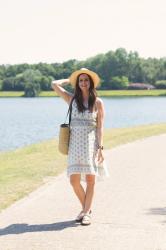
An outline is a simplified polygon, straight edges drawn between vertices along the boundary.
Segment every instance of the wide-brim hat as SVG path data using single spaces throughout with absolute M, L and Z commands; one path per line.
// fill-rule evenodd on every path
M 85 74 L 89 75 L 92 79 L 94 83 L 94 87 L 97 87 L 100 82 L 100 78 L 99 78 L 98 74 L 86 68 L 81 68 L 81 69 L 74 72 L 70 75 L 69 80 L 72 86 L 75 87 L 77 79 L 77 77 L 81 74 Z

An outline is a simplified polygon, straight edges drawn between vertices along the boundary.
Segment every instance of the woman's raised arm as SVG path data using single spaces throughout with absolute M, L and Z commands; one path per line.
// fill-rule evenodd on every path
M 53 80 L 51 83 L 51 85 L 54 91 L 61 97 L 62 97 L 69 105 L 73 96 L 73 94 L 65 90 L 62 86 L 62 85 L 66 85 L 70 83 L 69 79 L 61 79 L 59 80 Z

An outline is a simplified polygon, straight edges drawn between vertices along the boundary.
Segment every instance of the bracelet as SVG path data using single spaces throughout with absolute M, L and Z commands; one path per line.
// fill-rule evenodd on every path
M 98 149 L 104 150 L 103 149 L 105 148 L 103 146 L 99 145 L 98 144 Z

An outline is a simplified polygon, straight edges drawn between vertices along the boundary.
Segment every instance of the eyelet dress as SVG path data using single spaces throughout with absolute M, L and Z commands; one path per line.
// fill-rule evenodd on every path
M 73 174 L 81 174 L 81 180 L 85 181 L 85 175 L 90 174 L 98 176 L 103 176 L 108 174 L 105 167 L 99 168 L 96 162 L 97 150 L 97 111 L 90 112 L 88 109 L 83 112 L 78 112 L 76 101 L 75 103 L 75 99 L 72 104 L 71 124 L 70 125 L 71 130 L 70 131 L 70 135 L 69 148 L 68 157 L 67 176 L 69 177 Z

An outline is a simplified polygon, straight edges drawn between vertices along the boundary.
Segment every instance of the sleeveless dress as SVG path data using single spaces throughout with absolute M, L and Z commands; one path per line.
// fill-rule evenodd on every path
M 87 109 L 83 112 L 78 112 L 77 105 L 74 99 L 72 105 L 72 110 L 70 128 L 70 134 L 69 149 L 67 163 L 68 163 L 67 168 L 67 176 L 69 177 L 73 174 L 81 174 L 81 181 L 85 181 L 86 174 L 91 174 L 97 176 L 97 180 L 102 180 L 104 176 L 109 176 L 105 161 L 99 166 L 96 160 L 97 152 L 97 110 L 92 112 Z

